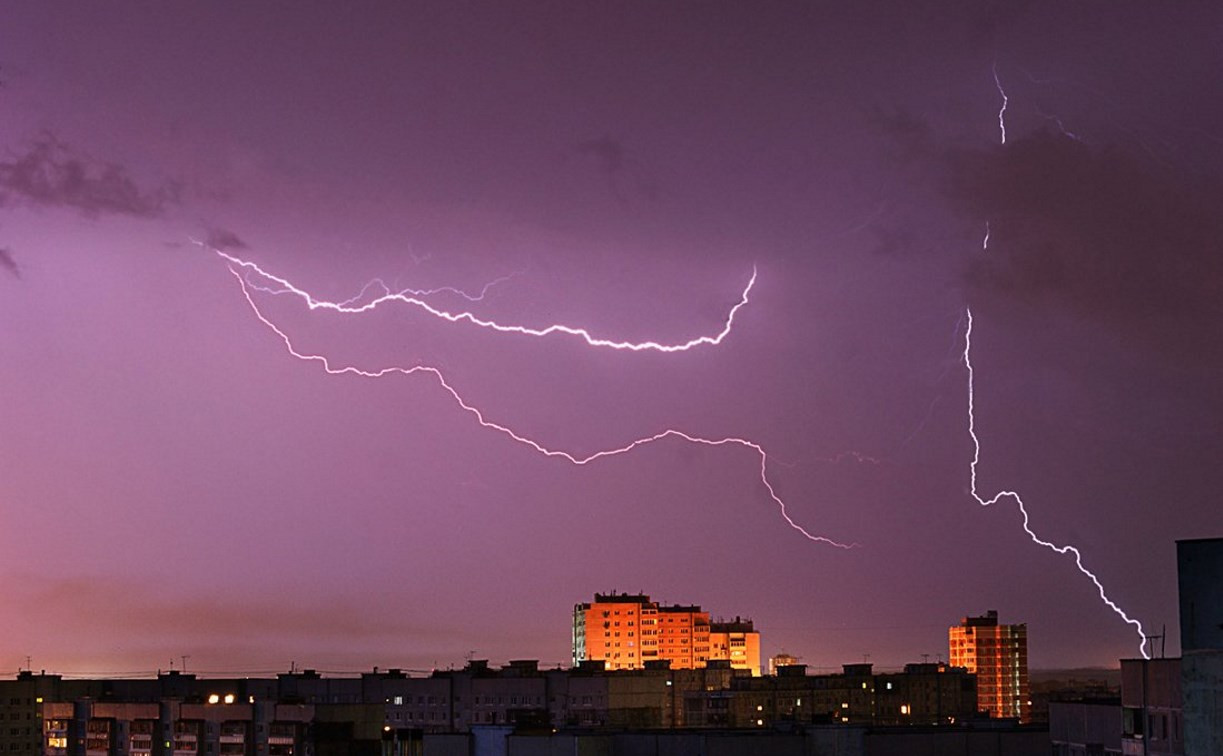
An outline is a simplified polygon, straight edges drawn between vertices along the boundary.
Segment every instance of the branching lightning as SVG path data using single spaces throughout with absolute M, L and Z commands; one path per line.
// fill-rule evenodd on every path
M 588 346 L 633 351 L 655 351 L 667 353 L 687 351 L 699 346 L 720 344 L 731 331 L 737 312 L 748 304 L 750 291 L 755 284 L 757 275 L 755 267 L 737 303 L 729 310 L 722 328 L 715 336 L 702 335 L 681 343 L 665 344 L 652 341 L 636 342 L 621 341 L 593 336 L 587 329 L 561 324 L 554 324 L 541 328 L 501 324 L 491 320 L 483 319 L 468 311 L 452 312 L 433 306 L 420 297 L 443 289 L 422 292 L 406 289 L 395 293 L 382 283 L 383 294 L 363 302 L 364 294 L 369 289 L 370 283 L 354 298 L 342 302 L 322 301 L 283 278 L 268 272 L 257 264 L 197 242 L 234 266 L 239 266 L 280 288 L 266 290 L 272 293 L 289 293 L 301 298 L 311 310 L 322 309 L 347 314 L 367 312 L 387 302 L 397 302 L 418 308 L 437 318 L 453 323 L 466 322 L 472 325 L 500 332 L 542 337 L 560 334 L 581 338 Z M 485 287 L 485 291 L 497 281 Z
M 748 439 L 736 437 L 713 439 L 697 436 L 672 428 L 638 439 L 619 447 L 600 451 L 584 456 L 548 447 L 503 425 L 487 419 L 481 410 L 466 401 L 437 368 L 425 365 L 383 367 L 376 370 L 367 370 L 352 366 L 335 366 L 325 355 L 300 352 L 286 333 L 263 314 L 251 293 L 252 286 L 239 269 L 254 270 L 266 276 L 258 267 L 216 250 L 212 250 L 231 262 L 229 269 L 237 281 L 247 302 L 258 320 L 279 337 L 289 354 L 300 360 L 319 364 L 326 373 L 333 375 L 351 375 L 366 378 L 380 378 L 396 374 L 406 376 L 419 374 L 431 376 L 462 410 L 470 414 L 481 427 L 497 432 L 547 457 L 562 459 L 574 465 L 583 466 L 600 459 L 625 454 L 643 446 L 670 438 L 677 438 L 689 443 L 713 447 L 740 446 L 754 451 L 760 459 L 760 479 L 770 499 L 777 505 L 782 517 L 790 527 L 809 540 L 842 549 L 856 548 L 859 544 L 842 542 L 809 531 L 790 517 L 786 503 L 777 493 L 768 476 L 768 454 L 762 446 Z M 308 302 L 318 301 L 282 280 L 268 275 L 272 280 L 292 290 Z M 665 351 L 680 351 L 660 346 L 625 345 L 618 347 L 631 349 L 656 348 Z M 710 343 L 717 343 L 729 330 L 733 309 L 725 331 Z M 591 339 L 587 335 L 587 341 L 594 346 L 613 346 Z M 349 311 L 334 304 L 323 306 L 341 312 Z M 737 309 L 747 302 L 746 289 Z M 566 333 L 577 332 L 586 335 L 581 329 L 569 329 Z M 547 329 L 533 335 L 546 335 Z
M 1102 584 L 1096 575 L 1085 567 L 1080 550 L 1072 545 L 1060 546 L 1040 538 L 1031 528 L 1029 514 L 1021 497 L 1017 492 L 1003 489 L 987 499 L 978 492 L 977 481 L 977 470 L 980 459 L 980 442 L 976 432 L 974 381 L 975 376 L 971 358 L 971 343 L 973 320 L 971 308 L 965 308 L 966 323 L 962 358 L 967 372 L 967 400 L 968 432 L 973 444 L 973 455 L 970 467 L 970 495 L 981 507 L 989 507 L 1004 498 L 1013 499 L 1022 517 L 1022 527 L 1032 541 L 1061 555 L 1073 554 L 1077 569 L 1093 583 L 1101 600 L 1126 623 L 1134 626 L 1141 640 L 1139 650 L 1144 659 L 1150 658 L 1146 648 L 1148 640 L 1140 621 L 1132 618 L 1117 604 L 1108 597 Z M 999 78 L 995 61 L 992 71 L 995 84 L 1003 102 L 998 114 L 1001 144 L 1006 145 L 1005 115 L 1008 100 Z M 982 245 L 983 250 L 988 250 L 990 235 L 990 226 L 987 220 Z
M 483 300 L 492 288 L 513 278 L 519 272 L 515 272 L 495 279 L 481 287 L 479 294 L 470 294 L 464 290 L 449 286 L 421 290 L 408 288 L 402 288 L 395 292 L 379 277 L 368 282 L 353 298 L 336 303 L 339 308 L 349 308 L 364 300 L 368 291 L 375 288 L 383 291 L 378 297 L 385 300 L 408 297 L 426 297 L 441 294 L 452 294 L 471 302 L 478 302 Z M 277 294 L 294 294 L 297 293 L 287 288 L 273 289 L 262 287 L 252 283 L 252 288 L 268 293 Z

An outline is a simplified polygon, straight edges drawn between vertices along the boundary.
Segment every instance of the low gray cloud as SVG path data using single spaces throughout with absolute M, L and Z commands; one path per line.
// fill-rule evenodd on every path
M 99 161 L 79 153 L 49 133 L 44 133 L 25 151 L 6 161 L 0 161 L 0 203 L 17 200 L 43 206 L 74 208 L 88 215 L 115 214 L 143 217 L 159 216 L 166 206 L 178 202 L 180 193 L 177 184 L 168 183 L 152 189 L 141 188 L 122 165 Z

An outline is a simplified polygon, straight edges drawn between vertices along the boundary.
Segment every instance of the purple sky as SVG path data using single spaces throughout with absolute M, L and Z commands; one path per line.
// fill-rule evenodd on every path
M 970 496 L 964 308 L 972 306 L 980 494 L 1019 490 L 1042 539 L 1077 546 L 1114 601 L 1178 651 L 1174 539 L 1220 535 L 1223 208 L 1223 12 L 1213 3 L 944 3 L 898 12 L 898 4 L 557 4 L 510 12 L 501 3 L 375 4 L 24 4 L 7 8 L 0 30 L 0 512 L 0 667 L 83 673 L 153 671 L 186 654 L 189 671 L 349 670 L 460 665 L 465 656 L 567 661 L 571 607 L 597 591 L 635 591 L 757 621 L 767 655 L 785 650 L 820 668 L 868 658 L 885 667 L 946 653 L 946 626 L 993 607 L 1004 622 L 1027 622 L 1032 666 L 1109 665 L 1138 653 L 1138 638 L 1067 558 L 1031 542 L 1012 500 L 983 509 Z M 254 315 L 224 260 L 191 240 L 210 241 L 328 300 L 347 300 L 376 276 L 394 287 L 479 289 L 511 273 L 475 303 L 445 292 L 427 298 L 434 306 L 535 329 L 562 322 L 615 340 L 675 342 L 717 332 L 756 266 L 753 296 L 723 343 L 668 355 L 591 348 L 575 338 L 499 334 L 392 303 L 360 316 L 308 310 L 298 298 L 254 293 L 256 303 L 302 350 L 365 369 L 428 364 L 488 418 L 550 447 L 585 456 L 672 428 L 705 438 L 746 437 L 769 452 L 769 477 L 796 522 L 813 533 L 862 545 L 851 552 L 812 542 L 787 525 L 759 479 L 759 456 L 741 445 L 710 448 L 669 439 L 583 466 L 544 456 L 476 423 L 428 376 L 336 377 L 294 357 Z M 1008 97 L 1002 141 L 994 70 Z

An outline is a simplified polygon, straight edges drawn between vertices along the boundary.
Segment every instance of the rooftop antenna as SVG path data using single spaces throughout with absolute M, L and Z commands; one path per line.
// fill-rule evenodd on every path
M 180 655 L 181 663 L 181 671 L 185 674 L 187 670 L 187 666 L 186 661 L 191 655 Z
M 1148 635 L 1146 639 L 1152 642 L 1152 650 L 1154 650 L 1154 641 L 1159 640 L 1159 653 L 1158 658 L 1165 658 L 1166 640 L 1166 624 L 1161 626 L 1161 633 L 1157 635 Z

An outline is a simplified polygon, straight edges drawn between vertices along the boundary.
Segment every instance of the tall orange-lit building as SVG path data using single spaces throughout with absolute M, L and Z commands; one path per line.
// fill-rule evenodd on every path
M 951 665 L 965 668 L 977 677 L 978 708 L 997 718 L 1018 718 L 1022 724 L 1031 721 L 1031 705 L 1029 684 L 1026 624 L 1008 625 L 999 624 L 997 612 L 991 609 L 982 617 L 964 617 L 959 625 L 949 628 L 949 656 Z
M 587 661 L 603 661 L 606 670 L 642 669 L 651 661 L 667 661 L 672 669 L 704 668 L 710 660 L 722 659 L 730 662 L 732 668 L 751 670 L 753 675 L 760 675 L 759 650 L 759 635 L 750 622 L 737 619 L 734 623 L 711 623 L 709 613 L 694 605 L 660 605 L 643 594 L 595 594 L 593 602 L 576 604 L 573 611 L 572 658 L 574 665 Z

